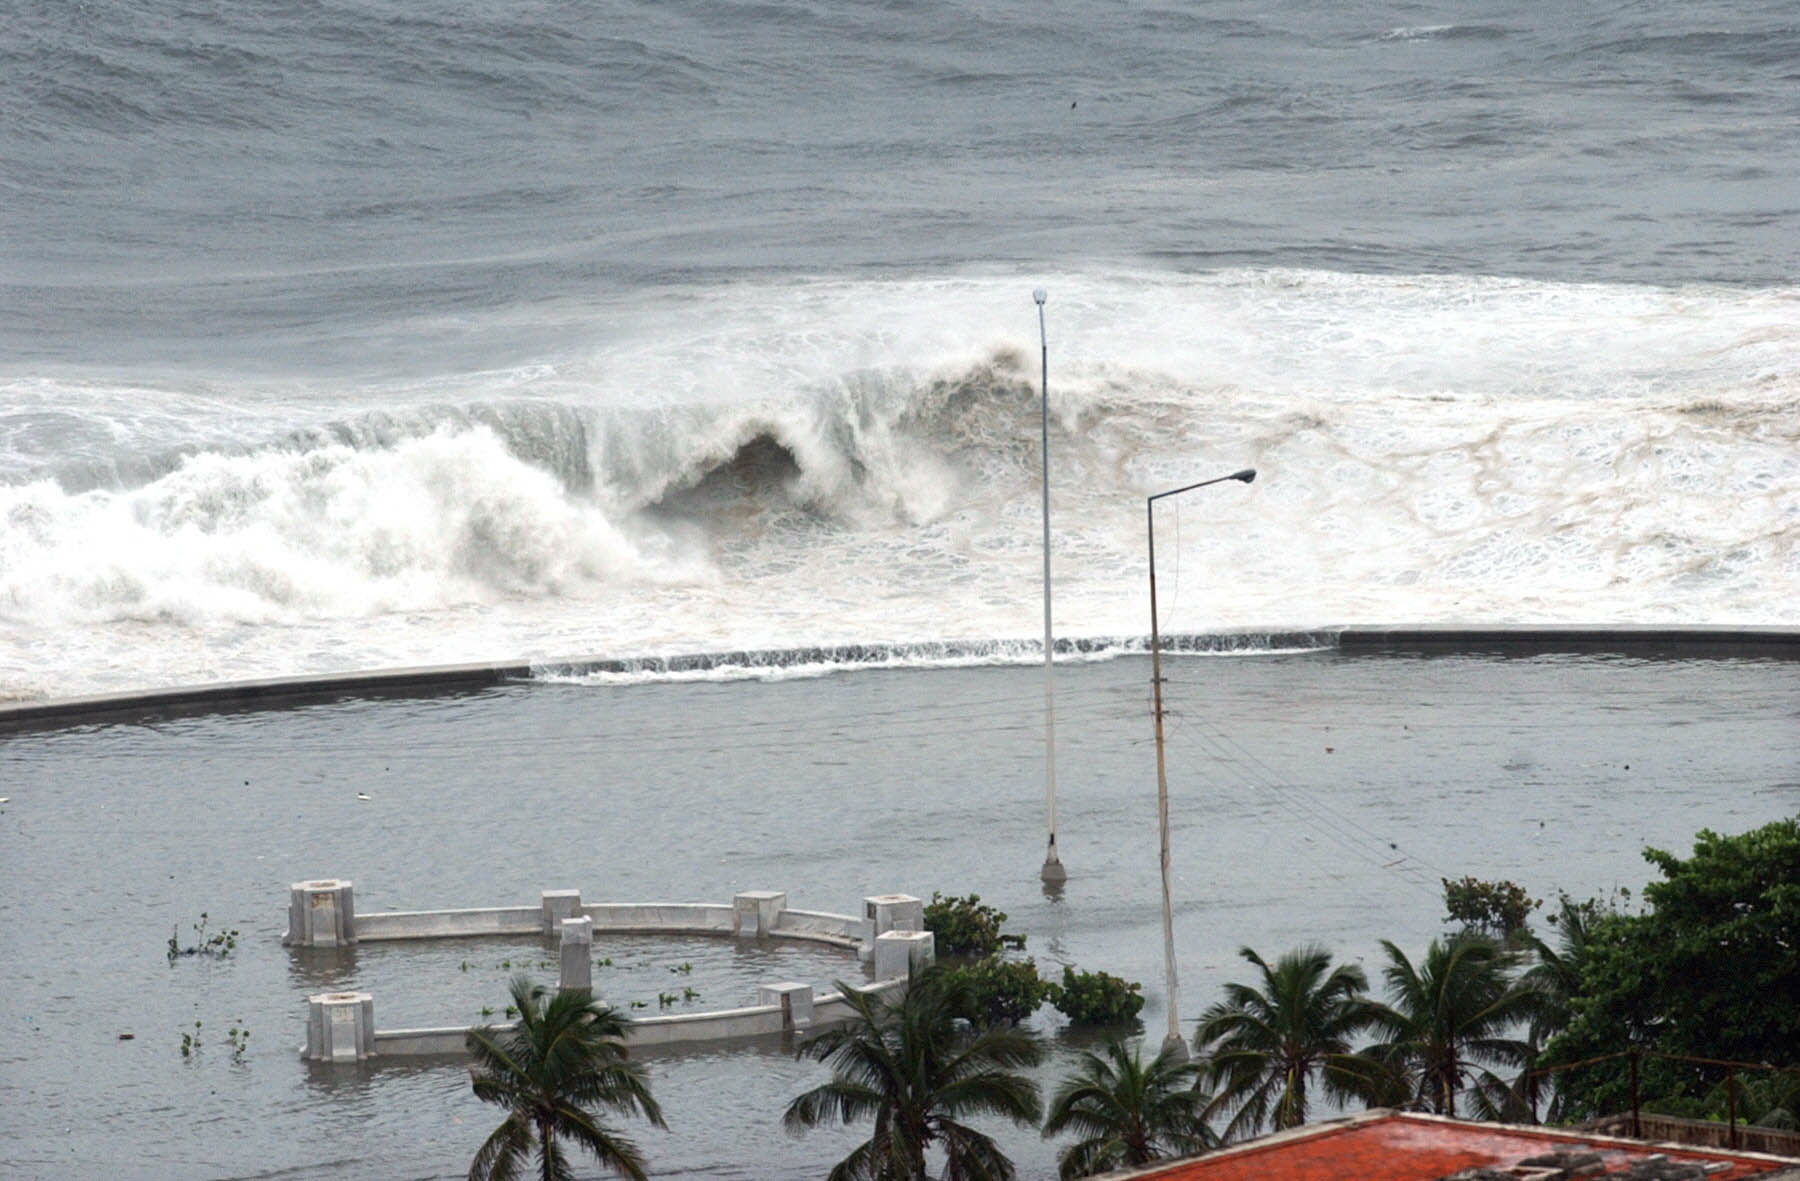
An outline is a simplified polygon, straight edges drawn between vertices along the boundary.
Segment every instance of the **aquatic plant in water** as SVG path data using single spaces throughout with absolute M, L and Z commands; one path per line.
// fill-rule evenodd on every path
M 223 958 L 231 953 L 235 948 L 239 933 L 237 929 L 208 933 L 208 913 L 202 912 L 199 921 L 191 926 L 196 941 L 185 946 L 181 943 L 178 926 L 172 929 L 167 945 L 167 957 L 171 966 L 181 957 L 202 956 L 214 958 Z

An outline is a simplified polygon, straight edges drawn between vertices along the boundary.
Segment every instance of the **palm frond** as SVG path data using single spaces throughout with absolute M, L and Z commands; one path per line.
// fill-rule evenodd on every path
M 948 1181 L 1009 1181 L 1017 1175 L 1012 1162 L 991 1138 L 959 1123 L 945 1121 L 939 1128 L 946 1156 L 946 1165 L 942 1176 Z
M 1127 1167 L 1122 1141 L 1115 1138 L 1097 1135 L 1080 1141 L 1066 1149 L 1058 1156 L 1059 1176 L 1066 1181 Z
M 515 1115 L 507 1118 L 484 1142 L 473 1159 L 469 1173 L 470 1181 L 506 1181 L 517 1176 L 519 1168 L 532 1149 L 533 1135 L 529 1122 Z
M 1360 1095 L 1355 1079 L 1375 1066 L 1353 1066 L 1349 1061 L 1352 1037 L 1381 1021 L 1380 1007 L 1364 995 L 1368 978 L 1356 965 L 1333 965 L 1329 951 L 1311 944 L 1286 953 L 1271 963 L 1246 946 L 1239 955 L 1258 970 L 1259 984 L 1235 982 L 1225 988 L 1225 1000 L 1205 1010 L 1195 1035 L 1206 1065 L 1206 1081 L 1216 1089 L 1208 1110 L 1211 1117 L 1229 1116 L 1223 1132 L 1230 1140 L 1253 1134 L 1271 1122 L 1278 1128 L 1300 1125 L 1310 1117 L 1310 1092 L 1316 1083 L 1340 1101 Z
M 991 1171 L 1003 1154 L 990 1160 L 982 1146 L 992 1142 L 957 1123 L 959 1115 L 999 1115 L 1018 1122 L 1035 1122 L 1042 1108 L 1037 1085 L 1018 1071 L 1041 1060 L 1041 1048 L 1032 1034 L 1015 1028 L 968 1033 L 956 1016 L 966 1008 L 966 987 L 939 967 L 914 969 L 903 992 L 887 999 L 840 985 L 855 1016 L 849 1023 L 815 1035 L 797 1052 L 831 1068 L 832 1079 L 792 1099 L 781 1120 L 792 1133 L 829 1122 L 852 1123 L 873 1119 L 872 1136 L 831 1170 L 834 1179 L 909 1179 L 923 1175 L 926 1150 L 934 1144 L 970 1146 L 959 1176 L 1011 1176 Z
M 581 989 L 555 993 L 521 975 L 514 977 L 509 986 L 519 1021 L 509 1030 L 485 1026 L 469 1032 L 468 1045 L 475 1062 L 471 1069 L 471 1088 L 478 1099 L 506 1108 L 508 1118 L 477 1154 L 470 1176 L 514 1177 L 522 1156 L 518 1143 L 521 1127 L 528 1142 L 535 1137 L 541 1175 L 546 1178 L 570 1176 L 572 1167 L 558 1142 L 565 1137 L 594 1152 L 603 1163 L 639 1177 L 643 1166 L 635 1146 L 603 1126 L 590 1109 L 597 1107 L 642 1116 L 658 1127 L 667 1126 L 640 1067 L 626 1059 L 624 1017 Z
M 638 1181 L 646 1177 L 644 1158 L 635 1143 L 605 1127 L 579 1108 L 566 1107 L 559 1111 L 557 1131 L 585 1148 L 604 1167 Z
M 854 1123 L 873 1114 L 884 1102 L 884 1092 L 864 1085 L 834 1078 L 800 1095 L 791 1101 L 783 1116 L 783 1124 L 791 1132 L 796 1133 L 827 1123 Z

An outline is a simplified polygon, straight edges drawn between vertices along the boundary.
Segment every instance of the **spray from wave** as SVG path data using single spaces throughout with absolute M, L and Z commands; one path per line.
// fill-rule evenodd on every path
M 526 400 L 386 409 L 289 431 L 271 445 L 155 455 L 138 465 L 152 476 L 137 487 L 90 487 L 48 479 L 0 489 L 0 520 L 5 522 L 0 601 L 14 618 L 61 622 L 132 620 L 263 623 L 424 610 L 507 599 L 582 597 L 601 587 L 705 582 L 717 576 L 717 559 L 777 535 L 900 529 L 940 519 L 962 486 L 997 479 L 1003 497 L 1024 475 L 1023 415 L 1033 404 L 1015 352 L 966 372 L 919 381 L 903 373 L 851 373 L 821 389 L 751 405 L 611 408 Z
M 511 375 L 457 375 L 353 392 L 145 393 L 90 384 L 59 429 L 45 396 L 12 398 L 0 436 L 22 478 L 0 486 L 0 681 L 24 695 L 105 682 L 103 651 L 136 644 L 155 682 L 476 659 L 878 648 L 928 659 L 932 645 L 1027 642 L 1038 622 L 1037 345 L 1010 281 L 970 279 L 888 284 L 796 283 L 760 293 L 694 294 L 635 324 L 623 343 L 581 344 Z M 1792 290 L 1648 289 L 1244 271 L 1205 276 L 1066 277 L 1053 287 L 1051 430 L 1058 634 L 1125 637 L 1143 631 L 1144 496 L 1245 465 L 1263 471 L 1252 491 L 1204 493 L 1164 505 L 1158 539 L 1168 631 L 1316 628 L 1351 622 L 1792 622 L 1800 577 L 1800 358 Z

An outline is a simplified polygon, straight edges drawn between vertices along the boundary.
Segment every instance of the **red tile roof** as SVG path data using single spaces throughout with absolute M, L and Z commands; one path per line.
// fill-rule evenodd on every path
M 1621 1174 L 1633 1163 L 1659 1155 L 1673 1161 L 1726 1166 L 1708 1174 L 1709 1181 L 1731 1181 L 1792 1170 L 1800 1178 L 1800 1161 L 1720 1149 L 1652 1144 L 1562 1130 L 1467 1122 L 1432 1116 L 1383 1111 L 1309 1126 L 1227 1148 L 1213 1154 L 1125 1174 L 1140 1181 L 1336 1181 L 1347 1177 L 1372 1181 L 1432 1181 L 1471 1167 L 1510 1169 L 1526 1158 L 1576 1150 L 1598 1153 L 1606 1174 Z

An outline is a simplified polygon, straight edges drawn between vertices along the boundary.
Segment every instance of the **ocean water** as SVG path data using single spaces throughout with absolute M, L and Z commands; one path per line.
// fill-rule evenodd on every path
M 1476 17 L 1445 4 L 868 3 L 528 2 L 23 0 L 0 15 L 0 698 L 26 700 L 208 680 L 481 659 L 661 656 L 877 643 L 899 663 L 938 664 L 945 645 L 1028 661 L 1038 631 L 1040 330 L 1030 291 L 1045 287 L 1058 635 L 1139 638 L 1146 632 L 1144 496 L 1249 465 L 1261 475 L 1170 503 L 1157 523 L 1166 630 L 1194 632 L 1421 622 L 1800 623 L 1800 21 L 1786 2 L 1495 4 Z
M 301 1062 L 307 995 L 350 988 L 371 992 L 377 1029 L 456 1025 L 502 1005 L 514 970 L 549 980 L 553 948 L 488 939 L 305 956 L 281 947 L 290 884 L 324 876 L 352 879 L 358 912 L 531 904 L 544 889 L 579 888 L 587 901 L 725 901 L 742 889 L 787 890 L 791 906 L 850 913 L 870 894 L 976 893 L 1002 911 L 1045 977 L 1071 965 L 1143 983 L 1145 1040 L 1160 1044 L 1170 1004 L 1163 968 L 1148 659 L 1138 656 L 1059 669 L 1059 847 L 1071 877 L 1060 895 L 1043 891 L 1041 676 L 1032 666 L 854 671 L 827 677 L 604 686 L 527 682 L 437 699 L 360 701 L 10 734 L 0 746 L 0 864 L 0 1178 L 284 1178 L 341 1181 L 460 1177 L 500 1113 L 476 1100 L 457 1058 L 319 1069 Z M 1800 665 L 1786 660 L 1487 655 L 1396 658 L 1318 652 L 1165 661 L 1177 1011 L 1183 1035 L 1248 967 L 1236 954 L 1320 943 L 1380 981 L 1384 938 L 1416 954 L 1442 927 L 1440 877 L 1509 878 L 1554 905 L 1559 888 L 1581 899 L 1650 880 L 1646 844 L 1687 856 L 1696 828 L 1737 833 L 1800 812 Z M 827 1072 L 776 1044 L 643 1055 L 670 1132 L 627 1121 L 659 1178 L 819 1181 L 869 1126 L 785 1135 L 779 1113 Z M 855 978 L 855 966 L 806 949 L 601 937 L 595 978 L 606 999 L 660 1012 L 658 993 L 694 985 L 702 997 L 673 1011 L 749 1003 L 757 983 Z M 1029 1181 L 1053 1178 L 1060 1141 L 981 1119 Z M 241 936 L 226 960 L 164 959 L 171 933 L 190 943 L 200 916 Z M 1048 1007 L 1030 1023 L 1054 1048 L 1036 1079 L 1052 1091 L 1081 1043 Z M 231 1026 L 251 1031 L 241 1059 L 225 1042 Z M 200 1020 L 201 1050 L 179 1053 Z
M 502 992 L 510 946 L 298 960 L 278 945 L 289 882 L 349 876 L 365 909 L 495 905 L 570 886 L 592 899 L 726 899 L 735 889 L 787 889 L 796 906 L 843 911 L 871 892 L 976 892 L 1008 912 L 1047 975 L 1070 963 L 1143 981 L 1152 1038 L 1164 1017 L 1148 689 L 1145 496 L 1249 466 L 1260 475 L 1163 502 L 1155 535 L 1164 634 L 1309 632 L 1351 622 L 1800 624 L 1800 20 L 1789 3 L 1325 3 L 1176 5 L 1142 0 L 659 0 L 0 0 L 0 701 L 437 662 L 536 659 L 540 677 L 478 693 L 11 733 L 0 755 L 0 1177 L 457 1177 L 492 1123 L 457 1062 L 315 1071 L 296 1060 L 307 993 L 370 986 L 381 1026 L 458 1021 Z M 1645 881 L 1644 844 L 1684 851 L 1699 826 L 1738 832 L 1800 808 L 1794 662 L 1557 656 L 1360 659 L 1327 649 L 1165 663 L 1183 1030 L 1241 966 L 1235 951 L 1315 942 L 1378 969 L 1380 937 L 1415 949 L 1439 929 L 1437 878 L 1471 873 L 1584 895 Z M 785 1137 L 777 1113 L 819 1070 L 768 1047 L 655 1056 L 650 1070 L 675 1130 L 638 1129 L 659 1177 L 817 1178 L 858 1139 L 845 1129 Z M 1040 891 L 1043 810 L 1038 287 L 1046 300 L 1057 635 L 1088 656 L 1059 668 L 1059 844 L 1072 878 L 1060 896 Z M 838 967 L 678 946 L 709 997 L 737 998 L 763 970 L 822 981 Z M 244 935 L 230 961 L 165 963 L 165 939 L 205 914 Z M 1057 1144 L 996 1128 L 1026 1178 L 1050 1176 Z M 652 998 L 668 963 L 646 950 L 615 996 Z M 588 656 L 638 670 L 569 677 L 556 665 Z M 253 1032 L 241 1061 L 222 1042 L 232 1022 Z M 199 1056 L 178 1053 L 196 1019 L 208 1030 Z

